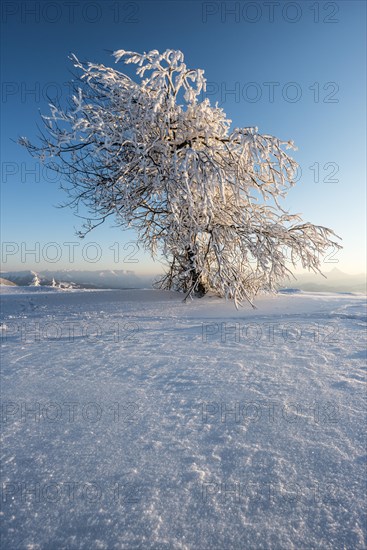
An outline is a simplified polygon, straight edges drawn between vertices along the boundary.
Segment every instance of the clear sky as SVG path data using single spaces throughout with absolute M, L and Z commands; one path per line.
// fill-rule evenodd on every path
M 118 49 L 138 51 L 177 49 L 183 50 L 188 67 L 204 69 L 208 84 L 207 97 L 221 105 L 236 126 L 258 126 L 260 132 L 272 134 L 286 140 L 293 139 L 299 150 L 293 154 L 303 170 L 297 186 L 291 190 L 285 203 L 291 212 L 302 212 L 303 219 L 333 228 L 343 239 L 344 250 L 334 255 L 332 250 L 323 268 L 327 271 L 335 267 L 350 273 L 366 272 L 365 235 L 366 67 L 366 3 L 362 1 L 317 2 L 257 1 L 218 2 L 184 1 L 135 1 L 131 2 L 72 0 L 68 2 L 29 1 L 15 2 L 9 1 L 2 3 L 2 182 L 2 270 L 21 269 L 133 269 L 139 273 L 157 272 L 161 268 L 134 245 L 136 238 L 133 232 L 123 233 L 108 222 L 87 236 L 86 242 L 78 241 L 74 231 L 81 223 L 70 210 L 54 208 L 66 198 L 52 173 L 38 165 L 28 153 L 11 140 L 24 136 L 36 141 L 40 112 L 48 114 L 47 95 L 66 100 L 72 65 L 67 56 L 72 52 L 82 59 L 113 65 L 112 51 Z M 34 248 L 36 254 L 25 254 Z M 117 70 L 125 70 L 122 63 Z M 74 247 L 74 263 L 71 252 Z

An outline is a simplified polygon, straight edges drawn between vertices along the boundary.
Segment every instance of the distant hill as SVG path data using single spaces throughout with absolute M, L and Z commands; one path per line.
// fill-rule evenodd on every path
M 347 292 L 356 292 L 367 293 L 367 283 L 366 274 L 348 274 L 343 272 L 337 268 L 334 268 L 328 272 L 324 272 L 325 278 L 322 275 L 309 273 L 296 275 L 296 279 L 291 279 L 286 281 L 280 286 L 283 288 L 292 288 L 296 287 L 301 290 L 310 291 Z
M 64 270 L 52 271 L 46 270 L 37 272 L 29 270 L 28 271 L 0 272 L 1 280 L 8 281 L 1 284 L 15 284 L 19 286 L 28 286 L 34 284 L 35 276 L 37 276 L 40 286 L 56 286 L 60 288 L 78 288 L 103 289 L 150 288 L 155 276 L 143 276 L 127 270 L 97 270 L 93 271 L 83 270 Z M 353 275 L 345 273 L 334 267 L 330 272 L 324 272 L 326 278 L 320 275 L 309 273 L 296 275 L 296 279 L 284 280 L 278 287 L 282 289 L 296 289 L 315 292 L 350 292 L 367 293 L 366 273 Z
M 26 270 L 28 271 L 0 272 L 0 275 L 5 279 L 19 286 L 29 286 L 34 284 L 35 276 L 37 276 L 40 286 L 57 286 L 63 288 L 84 288 L 107 289 L 138 288 L 143 288 L 150 287 L 152 282 L 153 277 L 143 276 L 136 275 L 133 271 L 121 270 L 110 270 L 94 271 L 82 270 L 36 271 Z
M 16 283 L 13 282 L 4 278 L 1 278 L 0 276 L 0 285 L 9 286 L 17 286 Z

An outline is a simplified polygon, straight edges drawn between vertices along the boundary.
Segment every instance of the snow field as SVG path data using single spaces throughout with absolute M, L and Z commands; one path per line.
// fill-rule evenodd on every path
M 233 304 L 210 296 L 184 305 L 181 294 L 159 291 L 68 291 L 6 287 L 1 289 L 2 315 L 2 498 L 3 548 L 132 549 L 255 549 L 366 548 L 366 533 L 364 517 L 366 448 L 365 443 L 365 297 L 358 295 L 290 292 L 258 299 L 256 311 L 245 307 L 236 312 Z

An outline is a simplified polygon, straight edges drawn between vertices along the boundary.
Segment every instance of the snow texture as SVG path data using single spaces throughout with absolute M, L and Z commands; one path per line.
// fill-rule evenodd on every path
M 2 549 L 280 549 L 361 549 L 367 547 L 364 516 L 366 451 L 365 444 L 365 299 L 362 295 L 292 292 L 256 299 L 256 311 L 246 307 L 236 311 L 232 303 L 210 296 L 184 304 L 179 293 L 150 290 L 60 290 L 51 287 L 1 287 L 2 303 L 2 542 Z

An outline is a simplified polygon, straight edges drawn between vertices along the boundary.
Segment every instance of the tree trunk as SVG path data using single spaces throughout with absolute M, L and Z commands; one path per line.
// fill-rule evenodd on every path
M 192 288 L 194 289 L 193 292 L 196 296 L 201 297 L 206 294 L 207 290 L 205 286 L 201 280 L 201 274 L 196 269 L 194 259 L 196 254 L 193 252 L 191 247 L 187 247 L 187 254 L 190 267 L 190 275 L 189 286 L 188 291 Z

